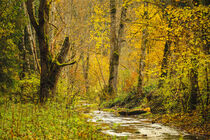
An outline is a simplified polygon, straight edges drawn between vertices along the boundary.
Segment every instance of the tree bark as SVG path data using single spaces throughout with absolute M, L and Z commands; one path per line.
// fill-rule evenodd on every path
M 164 48 L 164 52 L 161 66 L 161 71 L 160 78 L 158 86 L 159 88 L 163 86 L 164 78 L 166 78 L 168 74 L 168 69 L 167 71 L 168 65 L 168 59 L 170 55 L 170 49 L 172 42 L 170 39 L 170 32 L 168 31 L 166 40 Z M 171 19 L 168 19 L 168 13 L 165 13 L 164 17 L 165 17 L 168 22 L 168 28 L 171 28 Z
M 148 37 L 148 31 L 147 27 L 144 27 L 143 31 L 142 32 L 142 36 L 141 49 L 141 53 L 139 63 L 139 72 L 138 81 L 137 90 L 137 94 L 139 97 L 143 97 L 144 96 L 143 91 L 143 82 L 144 76 L 143 74 L 145 66 L 146 51 L 147 47 Z M 148 20 L 148 12 L 146 9 L 144 12 L 144 17 L 142 17 L 146 20 Z M 145 8 L 149 7 L 148 6 L 147 3 L 144 3 Z
M 64 63 L 66 57 L 70 47 L 69 39 L 67 36 L 64 42 L 63 46 L 58 57 L 56 61 L 53 61 L 49 59 L 49 61 L 43 61 L 46 63 L 42 64 L 43 68 L 41 72 L 41 77 L 40 98 L 40 102 L 45 102 L 50 95 L 50 92 L 53 97 L 55 94 L 58 80 L 61 71 L 64 66 L 71 65 L 75 63 L 75 61 L 68 63 Z
M 23 80 L 25 78 L 27 70 L 27 63 L 28 65 L 27 61 L 26 54 L 27 53 L 25 45 L 26 44 L 25 41 L 25 36 L 26 38 L 25 32 L 25 28 L 23 31 L 24 36 L 22 36 L 21 41 L 18 48 L 19 48 L 20 53 L 21 51 L 20 56 L 20 58 L 22 62 L 20 63 L 22 64 L 21 67 L 21 71 L 19 75 L 20 80 Z M 22 94 L 24 89 L 24 85 L 21 85 L 20 90 L 21 88 L 21 92 L 20 96 L 22 99 Z
M 190 77 L 191 89 L 190 94 L 191 92 L 189 102 L 190 111 L 193 110 L 197 109 L 196 108 L 197 103 L 197 99 L 199 91 L 198 79 L 198 75 L 197 66 L 196 66 L 198 63 L 196 59 L 197 58 L 193 58 L 191 59 L 192 67 L 190 73 Z
M 54 95 L 56 90 L 56 87 L 61 69 L 65 66 L 74 64 L 75 62 L 76 61 L 72 62 L 64 63 L 68 52 L 70 47 L 69 39 L 70 38 L 66 37 L 62 48 L 58 56 L 55 60 L 52 59 L 52 55 L 49 50 L 50 49 L 49 42 L 49 34 L 48 30 L 49 26 L 49 16 L 50 6 L 51 2 L 49 2 L 46 0 L 40 0 L 39 8 L 38 21 L 38 23 L 34 15 L 33 8 L 33 3 L 32 5 L 33 0 L 27 0 L 26 3 L 27 9 L 31 23 L 35 29 L 38 38 L 40 54 L 41 62 L 41 68 L 40 89 L 40 94 L 39 92 L 40 102 L 42 103 L 46 102 L 50 95 L 50 92 L 53 96 Z
M 29 42 L 30 47 L 32 52 L 34 64 L 35 71 L 38 71 L 40 74 L 40 65 L 38 59 L 36 48 L 36 41 L 34 36 L 33 35 L 32 28 L 30 22 L 29 22 L 27 26 L 26 24 L 26 30 L 28 34 Z M 24 12 L 26 17 L 28 18 L 28 15 L 25 3 L 23 3 Z
M 84 59 L 84 52 L 82 55 L 82 59 L 83 65 L 82 63 L 83 69 L 83 74 L 85 82 L 86 95 L 87 93 L 88 95 L 89 89 L 89 83 L 88 79 L 89 69 L 89 60 L 90 56 L 89 52 L 90 54 L 89 50 L 90 52 L 90 48 L 88 45 L 88 49 L 86 55 L 86 59 Z
M 30 75 L 31 66 L 30 68 L 30 60 L 29 55 L 27 58 L 27 51 L 28 53 L 27 46 L 27 40 L 29 37 L 28 38 L 28 33 L 26 27 L 24 29 L 24 42 L 23 46 L 24 58 L 25 60 L 24 61 L 25 69 L 26 67 L 25 71 L 26 73 L 26 71 L 29 72 Z
M 170 54 L 170 47 L 172 42 L 169 40 L 167 40 L 165 44 L 164 51 L 164 53 L 161 66 L 161 73 L 158 87 L 160 87 L 158 88 L 162 87 L 164 80 L 164 78 L 166 78 L 168 73 L 168 69 L 167 71 L 168 65 L 168 58 Z
M 114 0 L 110 0 L 110 8 L 111 12 L 110 14 L 111 18 L 110 35 L 110 49 L 111 47 L 110 56 L 110 68 L 109 73 L 110 71 L 109 78 L 108 88 L 108 92 L 110 96 L 110 97 L 114 97 L 117 91 L 117 86 L 118 70 L 120 54 L 121 49 L 123 40 L 124 28 L 124 19 L 125 21 L 128 5 L 128 1 L 124 4 L 123 5 L 121 13 L 120 22 L 120 26 L 118 30 L 118 32 L 115 30 L 117 30 L 116 23 L 116 1 Z M 119 33 L 117 34 L 115 33 Z
M 116 1 L 114 0 L 110 0 L 110 15 L 111 19 L 110 32 L 110 59 L 109 76 L 109 80 L 108 91 L 111 97 L 116 91 L 117 87 L 117 81 L 118 67 L 119 53 L 119 49 L 117 45 L 116 28 Z
M 167 34 L 166 40 L 164 48 L 164 52 L 161 66 L 161 72 L 159 81 L 158 86 L 159 88 L 163 86 L 164 78 L 166 78 L 168 73 L 168 69 L 167 71 L 168 65 L 168 60 L 170 53 L 170 49 L 172 42 L 170 39 L 170 31 L 168 31 Z M 163 11 L 163 16 L 166 20 L 168 23 L 168 28 L 171 28 L 171 19 L 170 19 L 168 14 L 167 12 L 163 10 L 162 13 Z M 163 7 L 165 8 L 169 5 L 170 5 L 174 4 L 172 2 L 172 0 L 160 0 L 164 3 Z
M 25 39 L 25 32 L 23 29 L 24 36 L 23 36 L 20 44 L 19 45 L 19 49 L 21 53 L 20 57 L 22 61 L 22 71 L 20 73 L 20 79 L 22 80 L 25 76 L 25 74 L 27 70 L 27 65 L 26 61 L 27 63 L 26 54 Z

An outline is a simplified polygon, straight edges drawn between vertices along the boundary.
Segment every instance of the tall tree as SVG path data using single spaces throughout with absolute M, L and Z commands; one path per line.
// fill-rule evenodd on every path
M 31 23 L 29 22 L 30 23 L 26 24 L 25 30 L 27 33 L 28 37 L 27 37 L 29 41 L 29 46 L 30 46 L 33 58 L 33 60 L 35 71 L 38 71 L 40 74 L 40 64 L 38 60 L 37 52 L 36 43 L 35 36 L 33 36 L 33 31 L 32 33 L 33 28 L 31 27 Z M 27 17 L 27 19 L 29 19 L 25 3 L 23 3 L 23 6 L 25 17 Z
M 119 55 L 119 49 L 117 45 L 116 28 L 116 1 L 114 0 L 110 0 L 110 15 L 111 19 L 110 32 L 110 58 L 109 79 L 108 91 L 110 95 L 114 94 L 116 92 L 117 84 L 118 65 Z
M 143 93 L 143 79 L 144 75 L 143 74 L 145 65 L 146 51 L 148 43 L 148 29 L 146 24 L 145 26 L 143 26 L 142 32 L 141 47 L 141 51 L 139 63 L 139 73 L 138 80 L 137 91 L 137 95 L 141 97 L 144 96 Z M 144 5 L 144 11 L 143 20 L 148 21 L 148 3 L 145 2 Z
M 207 17 L 207 13 L 204 12 L 203 11 L 201 16 L 198 16 L 198 19 L 191 20 L 198 24 L 202 24 L 200 26 L 202 27 L 198 28 L 195 28 L 195 27 L 191 29 L 193 34 L 194 34 L 194 42 L 192 50 L 192 54 L 196 57 L 191 58 L 191 62 L 192 66 L 190 70 L 190 74 L 189 76 L 191 85 L 190 94 L 189 105 L 190 111 L 193 110 L 195 110 L 198 103 L 198 99 L 200 91 L 199 84 L 199 79 L 198 81 L 199 74 L 198 65 L 199 61 L 197 56 L 198 54 L 197 50 L 196 52 L 195 50 L 200 47 L 200 45 L 202 46 L 201 49 L 207 57 L 209 54 L 208 40 L 207 37 L 208 32 L 206 27 L 204 26 L 205 22 L 204 18 Z M 207 60 L 205 69 L 206 75 L 206 87 L 207 99 L 206 104 L 208 107 L 209 101 L 209 83 L 208 72 L 209 64 Z M 198 5 L 208 6 L 209 4 L 209 2 L 205 0 L 199 0 L 201 1 L 196 1 L 196 3 L 190 7 L 195 8 L 194 6 L 200 6 Z M 196 40 L 200 40 L 203 42 L 199 42 L 197 46 Z M 199 19 L 202 20 L 204 21 L 202 22 L 200 22 Z M 200 12 L 199 10 L 196 12 Z M 204 43 L 205 42 L 207 43 Z
M 126 16 L 127 10 L 129 1 L 123 1 L 123 5 L 121 10 L 120 19 L 120 23 L 118 28 L 116 25 L 117 18 L 116 15 L 116 1 L 114 0 L 110 0 L 110 10 L 111 10 L 110 14 L 111 18 L 110 33 L 110 49 L 111 47 L 110 56 L 110 61 L 109 78 L 108 91 L 111 96 L 113 96 L 117 91 L 117 86 L 118 70 L 120 53 L 122 45 L 123 39 L 124 30 L 125 22 L 124 23 Z
M 84 58 L 84 52 L 82 55 L 82 60 L 83 64 L 82 62 L 83 70 L 83 74 L 85 82 L 85 86 L 86 92 L 88 95 L 89 89 L 89 83 L 88 78 L 89 74 L 88 76 L 89 70 L 89 66 L 90 60 L 89 62 L 90 56 L 90 48 L 91 47 L 87 46 L 88 48 L 87 49 L 86 58 Z
M 157 86 L 162 87 L 164 80 L 167 76 L 168 72 L 168 59 L 170 54 L 170 50 L 172 42 L 170 38 L 170 31 L 167 31 L 167 34 L 165 43 L 164 48 L 164 52 L 162 61 L 161 66 L 161 72 L 160 76 L 159 85 Z M 171 20 L 168 13 L 165 10 L 168 5 L 172 5 L 172 1 L 171 0 L 169 1 L 162 0 L 164 9 L 162 10 L 164 19 L 165 19 L 167 24 L 168 24 L 168 28 L 171 29 Z
M 73 64 L 76 62 L 69 62 L 65 63 L 65 59 L 69 50 L 70 46 L 69 39 L 67 36 L 59 53 L 57 58 L 52 58 L 52 55 L 49 49 L 50 49 L 49 42 L 49 30 L 48 32 L 49 26 L 49 17 L 50 7 L 52 3 L 52 1 L 44 0 L 40 0 L 39 2 L 39 6 L 38 23 L 34 13 L 33 4 L 33 0 L 27 0 L 26 3 L 27 9 L 31 23 L 35 29 L 37 35 L 39 46 L 41 62 L 41 70 L 40 87 L 40 91 L 39 95 L 40 99 L 40 102 L 43 103 L 47 100 L 50 95 L 50 91 L 54 95 L 56 90 L 56 86 L 58 81 L 59 75 L 61 71 L 62 67 Z

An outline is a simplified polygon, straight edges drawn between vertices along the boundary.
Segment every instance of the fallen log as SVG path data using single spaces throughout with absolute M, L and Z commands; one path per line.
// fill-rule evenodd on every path
M 117 112 L 121 115 L 127 116 L 128 115 L 139 115 L 147 112 L 147 111 L 139 109 L 138 110 L 136 109 L 134 110 L 125 110 L 119 111 Z

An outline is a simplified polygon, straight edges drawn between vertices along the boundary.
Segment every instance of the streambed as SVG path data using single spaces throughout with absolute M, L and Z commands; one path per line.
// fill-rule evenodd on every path
M 139 118 L 135 116 L 117 116 L 114 114 L 110 112 L 100 111 L 94 111 L 90 114 L 94 117 L 88 121 L 98 123 L 104 126 L 102 131 L 103 133 L 118 137 L 127 137 L 127 139 L 131 139 L 132 140 L 136 139 L 141 140 L 161 140 L 165 139 L 172 140 L 194 140 L 196 139 L 201 140 L 204 138 L 190 135 L 186 133 L 164 125 L 157 123 L 152 123 L 152 121 L 148 119 L 140 118 Z

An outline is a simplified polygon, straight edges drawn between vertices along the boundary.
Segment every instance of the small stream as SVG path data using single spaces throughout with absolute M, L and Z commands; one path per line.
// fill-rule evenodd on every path
M 147 119 L 140 118 L 134 117 L 136 116 L 130 117 L 132 116 L 127 117 L 123 116 L 117 116 L 114 114 L 110 112 L 98 111 L 94 111 L 90 114 L 94 117 L 90 120 L 92 122 L 99 123 L 103 126 L 104 126 L 102 131 L 103 133 L 118 137 L 127 137 L 127 139 L 134 140 L 134 139 L 139 140 L 161 140 L 165 139 L 170 140 L 194 140 L 199 139 L 197 140 L 202 140 L 202 138 L 200 137 L 196 137 L 188 134 L 184 132 L 179 131 L 173 128 L 157 123 L 152 123 L 152 121 Z

